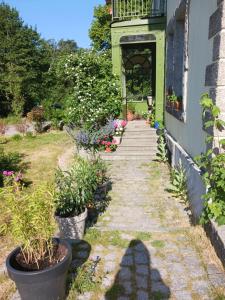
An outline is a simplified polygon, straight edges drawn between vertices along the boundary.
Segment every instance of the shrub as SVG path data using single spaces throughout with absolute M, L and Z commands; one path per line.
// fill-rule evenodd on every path
M 79 127 L 84 127 L 88 129 L 98 126 L 104 125 L 109 117 L 116 117 L 120 115 L 122 101 L 121 96 L 121 92 L 118 78 L 112 74 L 112 66 L 107 54 L 100 54 L 93 51 L 82 51 L 80 52 L 66 57 L 64 61 L 60 62 L 63 64 L 64 71 L 61 76 L 65 76 L 68 82 L 73 82 L 74 87 L 73 91 L 67 100 L 66 109 L 67 122 L 74 124 Z
M 44 114 L 44 110 L 42 106 L 36 106 L 38 107 L 34 107 L 27 115 L 28 120 L 32 122 L 34 122 L 34 129 L 37 131 L 35 132 L 41 133 L 43 130 Z
M 57 190 L 55 199 L 56 207 L 56 215 L 62 217 L 71 217 L 76 216 L 80 214 L 84 211 L 88 204 L 92 202 L 94 193 L 97 187 L 97 174 L 92 162 L 78 157 L 74 164 L 70 170 L 65 172 L 58 170 L 56 174 L 56 180 Z
M 52 188 L 46 185 L 36 186 L 36 189 L 31 193 L 25 193 L 19 189 L 15 190 L 15 186 L 9 186 L 0 190 L 1 199 L 4 199 L 4 208 L 10 215 L 10 233 L 15 242 L 21 247 L 21 252 L 25 265 L 30 266 L 35 269 L 39 269 L 41 263 L 48 257 L 50 261 L 53 254 L 53 246 L 52 237 L 54 233 L 54 205 Z

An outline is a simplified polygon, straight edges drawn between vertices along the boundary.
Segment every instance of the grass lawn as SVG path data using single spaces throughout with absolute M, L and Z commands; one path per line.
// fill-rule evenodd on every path
M 72 148 L 73 142 L 69 136 L 64 132 L 51 132 L 32 137 L 26 137 L 21 140 L 16 140 L 10 139 L 7 143 L 3 145 L 5 152 L 19 152 L 23 156 L 23 160 L 27 165 L 25 168 L 25 178 L 31 181 L 35 184 L 39 182 L 51 182 L 54 180 L 54 176 L 57 165 L 58 157 L 65 152 L 66 148 Z
M 65 151 L 73 146 L 73 142 L 69 136 L 64 132 L 51 132 L 49 133 L 42 134 L 32 138 L 25 137 L 22 139 L 17 141 L 17 140 L 10 139 L 7 143 L 0 146 L 4 148 L 5 152 L 19 152 L 22 156 L 22 162 L 26 164 L 25 174 L 25 178 L 33 183 L 28 190 L 33 187 L 37 184 L 41 182 L 53 182 L 54 180 L 55 171 L 57 167 L 59 155 L 60 156 L 65 153 Z M 4 276 L 0 276 L 0 300 L 7 300 L 9 295 L 15 290 L 14 284 L 8 278 Z M 0 237 L 0 266 L 4 263 L 6 256 L 14 247 L 9 237 Z M 1 214 L 0 216 L 0 225 L 1 223 Z

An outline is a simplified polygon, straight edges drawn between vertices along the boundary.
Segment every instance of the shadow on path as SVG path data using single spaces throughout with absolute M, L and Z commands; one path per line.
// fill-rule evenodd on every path
M 120 264 L 120 269 L 117 274 L 114 281 L 113 286 L 106 292 L 105 297 L 108 300 L 131 300 L 135 299 L 140 300 L 146 300 L 153 299 L 151 300 L 169 299 L 170 295 L 170 289 L 163 281 L 158 270 L 151 267 L 151 259 L 150 254 L 148 250 L 141 240 L 132 240 L 129 245 L 124 255 Z

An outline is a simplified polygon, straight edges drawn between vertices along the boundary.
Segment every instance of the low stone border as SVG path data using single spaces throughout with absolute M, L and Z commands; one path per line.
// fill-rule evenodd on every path
M 218 226 L 214 221 L 210 221 L 209 223 L 204 226 L 205 232 L 206 230 L 207 235 L 211 242 L 214 248 L 224 267 L 225 267 L 225 225 L 221 226 Z

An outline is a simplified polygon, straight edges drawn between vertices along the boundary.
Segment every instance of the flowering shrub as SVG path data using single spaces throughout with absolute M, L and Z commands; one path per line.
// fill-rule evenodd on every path
M 87 129 L 99 127 L 105 124 L 109 117 L 117 117 L 120 113 L 122 104 L 120 87 L 118 78 L 112 74 L 112 66 L 107 54 L 99 54 L 93 51 L 82 51 L 68 56 L 63 60 L 61 62 L 60 76 L 65 76 L 66 81 L 73 84 L 74 87 L 72 92 L 66 101 L 66 111 L 67 121 L 79 127 L 84 127 Z
M 15 184 L 16 189 L 17 188 L 20 188 L 23 184 L 23 176 L 21 172 L 22 171 L 17 172 L 5 170 L 5 171 L 2 172 L 3 176 L 4 187 L 5 186 L 9 186 Z

